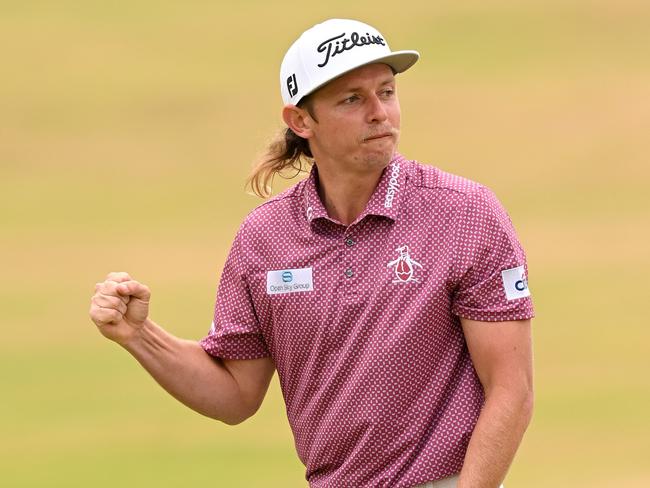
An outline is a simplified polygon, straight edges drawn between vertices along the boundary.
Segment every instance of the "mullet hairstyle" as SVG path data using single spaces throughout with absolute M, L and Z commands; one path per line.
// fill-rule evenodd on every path
M 249 177 L 247 183 L 255 194 L 262 198 L 270 198 L 272 190 L 271 185 L 276 174 L 285 179 L 291 179 L 310 168 L 313 163 L 313 157 L 308 140 L 298 136 L 288 126 L 272 140 L 262 158 L 255 164 Z M 306 110 L 312 118 L 317 122 L 309 95 L 300 101 L 297 106 Z M 285 175 L 286 169 L 292 169 L 296 173 Z

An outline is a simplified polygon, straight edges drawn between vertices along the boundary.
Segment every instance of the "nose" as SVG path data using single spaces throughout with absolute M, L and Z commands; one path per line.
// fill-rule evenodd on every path
M 375 93 L 372 96 L 368 98 L 368 109 L 367 118 L 369 123 L 378 122 L 383 122 L 388 119 L 388 114 L 385 106 L 383 101 Z

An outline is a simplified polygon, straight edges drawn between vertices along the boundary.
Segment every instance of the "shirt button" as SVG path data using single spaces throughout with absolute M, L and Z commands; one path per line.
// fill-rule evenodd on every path
M 355 241 L 351 238 L 348 238 L 345 240 L 345 244 L 349 247 L 351 247 L 355 245 Z
M 351 268 L 347 268 L 349 269 L 345 270 L 345 275 L 349 278 L 351 278 L 354 274 L 353 270 Z

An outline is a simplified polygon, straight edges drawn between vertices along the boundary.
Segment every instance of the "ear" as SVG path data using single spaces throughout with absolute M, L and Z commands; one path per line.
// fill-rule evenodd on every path
M 313 134 L 312 126 L 315 122 L 314 121 L 306 110 L 294 105 L 286 105 L 282 111 L 282 116 L 285 123 L 295 134 L 305 139 L 309 139 Z

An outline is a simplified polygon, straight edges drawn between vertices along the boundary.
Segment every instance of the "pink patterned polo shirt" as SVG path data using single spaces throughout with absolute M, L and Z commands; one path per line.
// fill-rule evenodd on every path
M 506 213 L 490 190 L 478 184 L 396 155 L 385 171 L 364 212 L 348 227 L 330 219 L 317 193 L 318 172 L 314 165 L 310 177 L 251 211 L 238 232 L 225 265 L 218 290 L 213 326 L 201 344 L 211 356 L 233 359 L 249 359 L 270 356 L 275 362 L 298 455 L 306 467 L 306 477 L 311 487 L 407 487 L 453 475 L 461 470 L 466 449 L 484 400 L 483 390 L 472 365 L 458 316 L 485 322 L 530 319 L 534 313 L 527 285 L 525 256 Z

